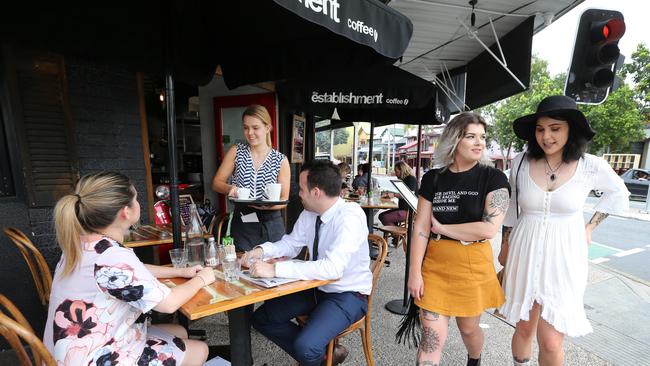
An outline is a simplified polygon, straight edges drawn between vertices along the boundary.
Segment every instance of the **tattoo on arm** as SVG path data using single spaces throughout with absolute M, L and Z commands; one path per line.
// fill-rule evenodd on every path
M 592 217 L 589 222 L 589 224 L 594 224 L 594 226 L 598 226 L 603 220 L 609 216 L 609 214 L 600 212 L 596 212 Z
M 507 211 L 509 203 L 509 194 L 507 189 L 502 188 L 492 192 L 490 200 L 488 204 L 488 209 L 484 210 L 482 221 L 492 223 L 494 218 L 505 213 Z
M 422 331 L 422 340 L 420 344 L 420 350 L 425 353 L 432 353 L 439 349 L 440 343 L 440 338 L 438 333 L 431 327 L 423 326 Z
M 429 239 L 429 235 L 425 233 L 421 232 L 418 232 L 418 236 L 422 237 L 428 240 Z

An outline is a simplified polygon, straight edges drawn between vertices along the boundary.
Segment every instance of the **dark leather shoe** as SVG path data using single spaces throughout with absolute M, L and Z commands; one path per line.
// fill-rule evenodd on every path
M 349 353 L 348 349 L 345 347 L 341 345 L 337 344 L 334 348 L 332 356 L 332 364 L 333 366 L 341 364 L 345 360 Z M 327 359 L 323 360 L 322 365 L 327 365 Z

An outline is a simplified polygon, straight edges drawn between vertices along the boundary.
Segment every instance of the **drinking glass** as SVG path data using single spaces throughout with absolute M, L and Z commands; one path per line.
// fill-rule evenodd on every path
M 185 250 L 180 248 L 175 248 L 177 249 L 172 249 L 169 251 L 169 255 L 172 262 L 174 268 L 180 268 L 185 267 L 186 258 L 186 254 Z
M 240 273 L 241 267 L 241 263 L 239 259 L 226 259 L 222 264 L 224 279 L 228 282 L 235 282 L 239 280 Z

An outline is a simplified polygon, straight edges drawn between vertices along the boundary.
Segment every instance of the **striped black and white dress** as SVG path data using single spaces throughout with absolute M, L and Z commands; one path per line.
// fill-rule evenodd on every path
M 240 143 L 236 145 L 237 147 L 235 161 L 235 167 L 232 179 L 232 183 L 238 187 L 249 188 L 251 191 L 251 196 L 256 199 L 262 199 L 267 198 L 265 194 L 265 188 L 267 184 L 277 183 L 281 164 L 285 155 L 274 149 L 271 150 L 258 170 L 255 170 L 251 154 L 250 147 L 247 143 Z
M 255 246 L 268 241 L 274 242 L 280 239 L 285 232 L 284 223 L 279 210 L 257 210 L 245 204 L 239 203 L 235 205 L 231 231 L 237 251 L 245 251 L 250 250 Z M 251 189 L 251 196 L 257 199 L 266 199 L 265 188 L 267 184 L 278 183 L 278 175 L 285 155 L 272 148 L 260 167 L 256 170 L 253 165 L 250 147 L 247 143 L 237 143 L 236 148 L 235 166 L 231 182 L 238 187 L 243 187 Z M 242 217 L 253 213 L 257 216 L 258 222 L 243 222 Z

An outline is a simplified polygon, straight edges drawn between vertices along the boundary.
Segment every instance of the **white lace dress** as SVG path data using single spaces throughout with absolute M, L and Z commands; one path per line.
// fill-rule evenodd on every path
M 595 189 L 605 192 L 594 209 L 600 212 L 612 214 L 625 212 L 628 208 L 629 193 L 624 184 L 604 159 L 588 154 L 580 159 L 573 177 L 554 191 L 548 192 L 538 186 L 530 177 L 528 160 L 524 158 L 515 184 L 518 166 L 524 154 L 516 157 L 511 170 L 510 184 L 512 188 L 511 203 L 503 225 L 512 227 L 508 257 L 504 272 L 503 285 L 507 302 L 499 310 L 512 324 L 529 318 L 529 312 L 535 301 L 543 306 L 541 316 L 558 331 L 572 337 L 582 336 L 593 331 L 584 311 L 583 300 L 588 272 L 588 247 L 586 243 L 585 222 L 583 214 L 583 207 L 590 190 Z M 518 219 L 516 205 L 517 189 L 520 213 Z

